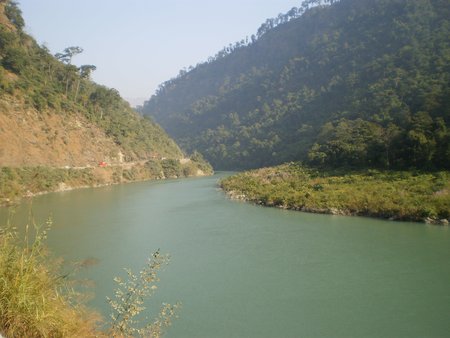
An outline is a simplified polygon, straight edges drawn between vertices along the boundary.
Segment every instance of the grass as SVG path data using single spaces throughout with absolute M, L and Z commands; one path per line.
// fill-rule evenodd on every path
M 220 181 L 221 187 L 233 197 L 264 205 L 311 212 L 351 215 L 360 215 L 414 221 L 426 221 L 434 223 L 447 223 L 450 216 L 450 173 L 446 171 L 427 173 L 399 171 L 389 171 L 367 170 L 344 173 L 335 171 L 320 171 L 293 163 L 288 163 L 280 166 L 255 170 L 238 174 Z
M 82 293 L 74 291 L 74 281 L 61 271 L 61 260 L 52 259 L 44 243 L 51 225 L 50 219 L 42 226 L 32 222 L 26 229 L 25 237 L 21 239 L 16 229 L 9 223 L 0 229 L 0 335 L 7 337 L 125 337 L 133 336 L 146 337 L 161 337 L 175 316 L 178 305 L 163 304 L 157 316 L 145 326 L 135 319 L 145 308 L 145 300 L 153 294 L 158 280 L 157 271 L 168 262 L 168 257 L 157 252 L 152 255 L 147 264 L 137 276 L 127 269 L 127 279 L 114 278 L 118 284 L 114 299 L 108 299 L 112 310 L 112 322 L 106 325 L 100 315 L 85 306 L 81 300 L 86 299 Z
M 77 302 L 77 296 L 66 279 L 60 274 L 59 263 L 50 259 L 44 244 L 50 222 L 47 222 L 45 227 L 40 227 L 34 224 L 31 229 L 27 227 L 27 237 L 23 244 L 19 242 L 17 231 L 9 225 L 1 230 L 0 241 L 0 332 L 7 337 L 90 337 L 101 336 L 100 332 L 95 331 L 96 321 L 100 317 Z

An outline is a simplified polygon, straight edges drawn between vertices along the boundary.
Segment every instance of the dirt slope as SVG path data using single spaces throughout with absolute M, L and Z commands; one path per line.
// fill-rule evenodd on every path
M 3 99 L 0 103 L 0 166 L 18 167 L 43 165 L 47 166 L 60 167 L 68 166 L 73 167 L 96 166 L 101 160 L 110 163 L 117 163 L 121 161 L 121 149 L 100 129 L 91 123 L 89 123 L 80 115 L 49 112 L 38 112 L 32 109 L 24 109 L 21 103 Z

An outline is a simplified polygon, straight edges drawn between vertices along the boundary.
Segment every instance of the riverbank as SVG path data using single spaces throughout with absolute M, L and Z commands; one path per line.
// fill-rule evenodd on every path
M 220 185 L 231 198 L 243 200 L 261 205 L 308 212 L 341 215 L 348 215 L 367 216 L 394 220 L 423 222 L 437 224 L 450 224 L 450 173 L 445 171 L 430 173 L 423 173 L 396 171 L 384 171 L 370 170 L 346 173 L 332 172 L 322 172 L 293 163 L 288 163 L 280 166 L 249 171 L 226 178 L 221 181 Z
M 132 162 L 95 167 L 68 167 L 60 168 L 40 166 L 32 167 L 0 167 L 0 206 L 7 206 L 17 203 L 23 198 L 54 192 L 58 192 L 84 188 L 95 187 L 149 180 L 200 176 L 213 175 L 213 169 L 209 164 L 201 160 L 191 159 L 166 159 L 156 160 Z

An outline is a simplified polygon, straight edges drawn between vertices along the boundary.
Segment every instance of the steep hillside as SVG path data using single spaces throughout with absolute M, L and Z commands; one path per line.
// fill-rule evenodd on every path
M 149 118 L 143 118 L 130 108 L 129 104 L 121 98 L 117 91 L 94 83 L 90 79 L 90 73 L 96 69 L 94 65 L 84 65 L 77 67 L 72 64 L 72 58 L 83 51 L 80 47 L 69 47 L 53 57 L 45 47 L 37 45 L 35 40 L 23 31 L 24 23 L 20 10 L 14 1 L 2 0 L 0 4 L 0 201 L 25 194 L 53 190 L 70 181 L 72 186 L 106 184 L 140 179 L 172 177 L 212 172 L 210 166 L 205 164 L 201 156 L 195 155 L 191 160 L 186 157 L 175 142 L 155 123 Z M 30 173 L 39 177 L 43 183 L 37 187 L 30 179 Z M 98 169 L 99 163 L 109 168 Z M 72 170 L 86 171 L 82 175 Z M 57 170 L 69 170 L 65 174 Z
M 1 1 L 0 6 L 0 89 L 2 129 L 0 136 L 2 146 L 0 165 L 34 165 L 38 164 L 55 165 L 81 165 L 92 164 L 107 158 L 121 157 L 126 160 L 133 161 L 157 156 L 161 157 L 182 158 L 183 154 L 178 147 L 165 133 L 162 129 L 150 120 L 139 117 L 119 95 L 115 90 L 100 86 L 89 80 L 90 73 L 96 68 L 92 65 L 76 66 L 71 64 L 71 59 L 83 50 L 78 47 L 70 47 L 55 57 L 44 47 L 40 46 L 22 30 L 24 25 L 20 10 L 13 1 Z
M 217 168 L 229 169 L 259 167 L 294 160 L 303 160 L 315 165 L 392 168 L 450 168 L 450 39 L 450 3 L 444 0 L 353 0 L 327 1 L 309 0 L 286 14 L 266 21 L 259 29 L 257 35 L 226 48 L 208 61 L 180 74 L 177 78 L 167 81 L 143 107 L 143 112 L 155 118 L 186 151 L 199 150 Z
M 63 167 L 64 166 L 85 166 L 90 165 L 94 166 L 101 161 L 114 162 L 119 162 L 122 149 L 111 139 L 106 136 L 103 130 L 92 124 L 81 116 L 73 115 L 63 116 L 59 114 L 47 113 L 43 118 L 42 113 L 32 108 L 24 109 L 22 104 L 10 100 L 2 99 L 0 103 L 1 110 L 0 119 L 0 165 L 13 167 L 43 165 Z

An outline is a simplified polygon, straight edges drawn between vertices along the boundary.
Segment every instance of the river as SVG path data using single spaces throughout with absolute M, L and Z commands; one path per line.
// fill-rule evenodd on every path
M 41 221 L 51 214 L 54 224 L 48 240 L 51 251 L 69 261 L 95 258 L 99 263 L 78 275 L 95 281 L 94 297 L 90 304 L 106 316 L 110 313 L 105 298 L 114 294 L 113 276 L 122 275 L 124 266 L 138 271 L 152 252 L 158 249 L 171 255 L 171 262 L 160 275 L 161 282 L 148 307 L 158 308 L 160 302 L 183 303 L 178 317 L 168 331 L 167 337 L 448 337 L 450 330 L 450 227 L 394 222 L 368 218 L 320 215 L 260 207 L 228 199 L 216 186 L 219 175 L 206 178 L 145 182 L 43 195 L 34 199 L 31 206 L 35 219 Z M 23 224 L 30 209 L 30 203 L 26 202 L 16 208 L 14 222 Z M 6 209 L 0 209 L 0 220 L 6 219 Z

